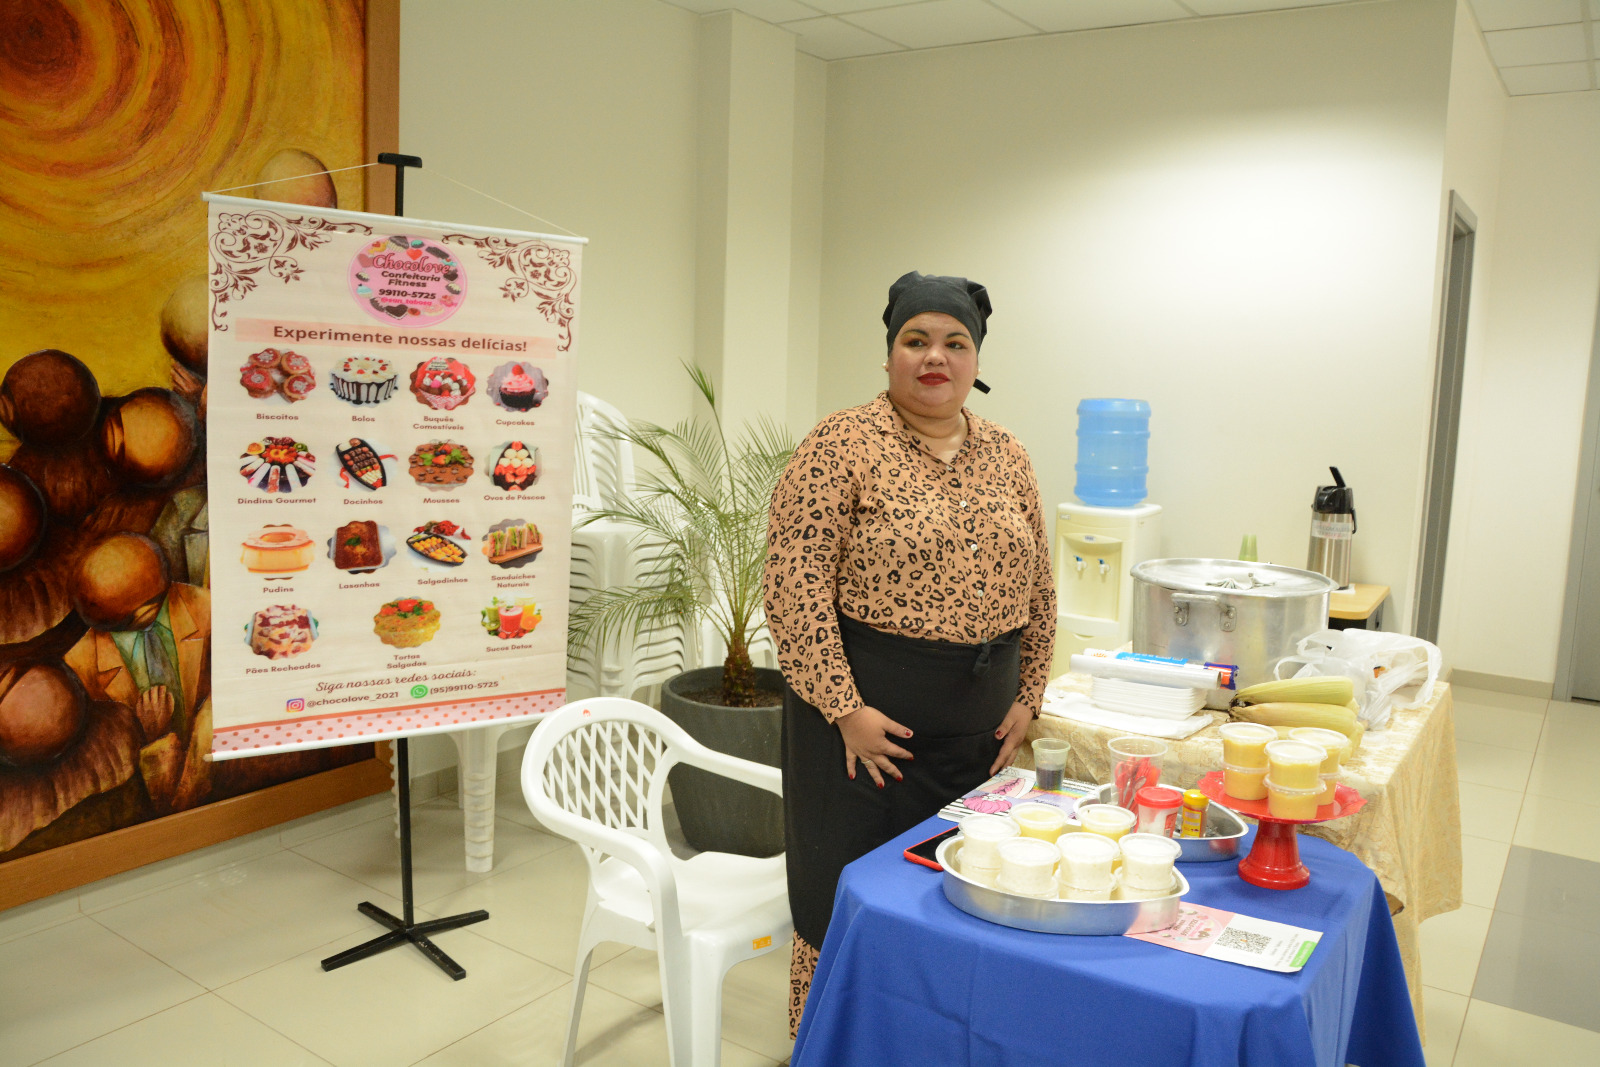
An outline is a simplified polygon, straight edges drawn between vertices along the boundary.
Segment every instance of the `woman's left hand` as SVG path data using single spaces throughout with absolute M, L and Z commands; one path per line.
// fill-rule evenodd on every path
M 1014 703 L 995 735 L 1002 743 L 1000 751 L 990 770 L 991 775 L 1013 762 L 1017 751 L 1024 739 L 1029 725 L 1033 718 L 1032 709 L 1023 703 Z

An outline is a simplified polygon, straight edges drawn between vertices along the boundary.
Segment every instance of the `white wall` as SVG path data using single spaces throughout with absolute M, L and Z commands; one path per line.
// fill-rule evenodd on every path
M 1463 449 L 1457 483 L 1467 533 L 1459 549 L 1452 543 L 1448 592 L 1455 617 L 1454 664 L 1476 671 L 1549 683 L 1553 679 L 1565 587 L 1582 422 L 1600 284 L 1600 91 L 1510 98 L 1506 103 L 1494 262 L 1486 299 L 1487 329 L 1469 379 L 1468 412 L 1461 431 L 1472 450 Z
M 1020 434 L 1038 468 L 1046 501 L 1070 499 L 1077 400 L 1094 396 L 1142 396 L 1153 405 L 1150 499 L 1166 506 L 1166 554 L 1232 557 L 1244 533 L 1257 533 L 1261 558 L 1304 566 L 1312 490 L 1336 463 L 1354 487 L 1361 526 L 1355 549 L 1354 576 L 1396 588 L 1395 618 L 1409 618 L 1432 376 L 1433 294 L 1454 0 L 1398 1 L 1071 34 L 831 63 L 828 81 L 820 405 L 823 412 L 864 401 L 882 386 L 882 304 L 888 283 L 907 268 L 968 275 L 990 286 L 996 309 L 981 363 L 994 394 L 971 405 Z
M 1481 574 L 1483 557 L 1496 543 L 1493 531 L 1472 520 L 1477 508 L 1493 502 L 1493 493 L 1480 503 L 1477 480 L 1480 428 L 1486 415 L 1484 390 L 1491 287 L 1497 248 L 1498 203 L 1508 98 L 1491 61 L 1474 15 L 1465 0 L 1458 0 L 1450 84 L 1440 226 L 1441 275 L 1450 240 L 1449 195 L 1453 189 L 1477 217 L 1471 287 L 1469 291 L 1460 428 L 1438 640 L 1447 665 L 1491 673 L 1479 654 L 1484 628 L 1475 611 L 1475 575 Z M 1436 279 L 1435 318 L 1439 316 L 1442 278 Z
M 403 0 L 401 20 L 401 150 L 424 158 L 424 171 L 407 180 L 407 209 L 415 215 L 538 230 L 542 225 L 434 177 L 437 170 L 589 238 L 580 297 L 580 387 L 615 404 L 631 416 L 671 424 L 689 415 L 692 388 L 679 363 L 694 358 L 698 87 L 698 16 L 653 0 L 477 0 L 469 4 Z

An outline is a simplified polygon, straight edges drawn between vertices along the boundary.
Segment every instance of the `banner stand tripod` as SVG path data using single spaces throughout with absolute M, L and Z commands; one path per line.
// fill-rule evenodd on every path
M 322 970 L 329 971 L 380 953 L 404 943 L 413 944 L 430 960 L 453 979 L 458 981 L 466 977 L 466 970 L 431 942 L 428 935 L 483 921 L 489 918 L 489 913 L 483 909 L 416 923 L 414 913 L 410 782 L 408 739 L 402 736 L 395 742 L 403 911 L 403 920 L 369 902 L 360 902 L 357 910 L 387 928 L 390 932 L 322 960 Z M 378 163 L 395 165 L 395 215 L 403 215 L 403 179 L 406 166 L 422 167 L 420 157 L 380 152 Z

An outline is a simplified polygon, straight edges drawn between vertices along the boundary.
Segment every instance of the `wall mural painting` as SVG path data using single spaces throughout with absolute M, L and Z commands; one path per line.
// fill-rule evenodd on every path
M 0 0 L 0 325 L 0 862 L 372 756 L 371 745 L 210 764 L 211 623 L 204 448 L 209 290 L 202 191 L 356 165 L 363 161 L 364 4 L 359 0 L 258 0 L 249 4 L 176 0 Z M 308 206 L 363 208 L 363 170 L 261 186 L 256 196 Z

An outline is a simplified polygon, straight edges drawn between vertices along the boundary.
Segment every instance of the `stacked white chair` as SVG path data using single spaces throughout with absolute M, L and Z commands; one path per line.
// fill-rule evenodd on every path
M 670 1060 L 674 1067 L 716 1067 L 720 1060 L 721 992 L 724 974 L 732 965 L 782 946 L 792 934 L 783 855 L 761 858 L 706 852 L 685 860 L 673 855 L 662 827 L 662 805 L 669 769 L 680 761 L 782 795 L 780 770 L 711 751 L 655 710 L 629 699 L 597 698 L 573 702 L 545 720 L 529 742 L 522 765 L 522 787 L 530 810 L 543 826 L 580 844 L 589 868 L 589 886 L 574 972 L 574 994 L 562 1064 L 572 1065 L 592 953 L 600 942 L 612 941 L 657 951 Z
M 569 608 L 574 608 L 594 593 L 604 589 L 626 587 L 647 581 L 660 560 L 636 529 L 606 519 L 579 526 L 592 512 L 623 503 L 635 479 L 631 447 L 613 436 L 627 427 L 626 419 L 616 407 L 580 391 L 578 405 Z M 640 634 L 615 637 L 598 647 L 592 645 L 568 663 L 567 692 L 570 699 L 597 696 L 633 697 L 642 689 L 659 684 L 695 664 L 694 635 L 675 623 L 653 627 Z

